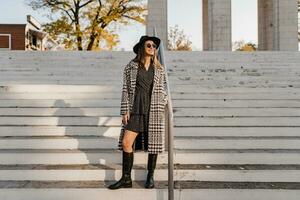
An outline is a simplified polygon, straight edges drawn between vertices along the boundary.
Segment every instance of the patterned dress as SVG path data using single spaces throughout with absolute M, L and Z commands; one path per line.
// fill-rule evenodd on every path
M 148 70 L 141 64 L 138 69 L 136 87 L 133 107 L 128 122 L 125 126 L 125 129 L 140 133 L 136 138 L 136 140 L 145 141 L 145 143 L 140 143 L 142 142 L 135 141 L 134 145 L 139 144 L 143 146 L 139 147 L 133 147 L 141 149 L 147 150 L 148 146 L 148 134 L 149 112 L 153 85 L 154 71 L 154 66 L 152 65 L 149 66 Z

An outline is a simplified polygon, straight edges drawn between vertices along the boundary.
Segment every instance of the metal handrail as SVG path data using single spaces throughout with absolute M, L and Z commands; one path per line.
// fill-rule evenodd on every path
M 174 200 L 174 189 L 173 172 L 174 168 L 173 159 L 173 111 L 171 97 L 169 84 L 167 71 L 167 67 L 165 62 L 164 51 L 163 41 L 161 40 L 159 47 L 158 58 L 165 69 L 165 73 L 167 86 L 167 94 L 168 98 L 167 109 L 168 112 L 166 112 L 168 117 L 167 118 L 167 123 L 168 147 L 168 200 Z M 157 37 L 157 34 L 155 26 L 153 29 L 153 35 Z

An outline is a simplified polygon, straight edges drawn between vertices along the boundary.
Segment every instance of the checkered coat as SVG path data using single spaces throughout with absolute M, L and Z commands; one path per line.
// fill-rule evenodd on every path
M 162 153 L 166 150 L 165 141 L 165 108 L 168 102 L 167 89 L 164 65 L 161 69 L 154 66 L 154 74 L 153 87 L 151 97 L 149 116 L 148 133 L 148 149 L 136 149 L 135 146 L 140 146 L 135 144 L 138 141 L 143 143 L 146 141 L 142 137 L 140 141 L 137 138 L 142 134 L 138 134 L 138 135 L 135 141 L 134 145 L 135 151 L 142 150 L 154 154 Z M 123 83 L 121 99 L 121 105 L 120 114 L 123 115 L 127 112 L 131 113 L 133 106 L 137 74 L 138 70 L 138 63 L 132 60 L 124 67 L 123 78 Z M 123 138 L 125 130 L 124 127 L 125 126 L 122 122 L 121 129 L 118 144 L 118 150 L 123 150 L 122 143 Z

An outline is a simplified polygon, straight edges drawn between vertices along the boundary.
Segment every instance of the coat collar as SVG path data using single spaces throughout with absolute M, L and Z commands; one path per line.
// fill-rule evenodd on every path
M 154 84 L 157 84 L 159 79 L 159 75 L 161 71 L 161 69 L 160 69 L 155 66 L 154 67 Z M 133 70 L 138 70 L 139 65 L 138 64 L 138 63 L 132 60 L 131 63 L 130 61 Z

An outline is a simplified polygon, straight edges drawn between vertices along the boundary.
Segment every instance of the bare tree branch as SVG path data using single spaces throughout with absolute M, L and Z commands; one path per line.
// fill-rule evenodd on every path
M 79 6 L 81 8 L 86 6 L 94 1 L 95 0 L 89 0 L 89 1 Z

